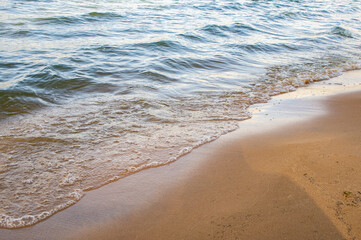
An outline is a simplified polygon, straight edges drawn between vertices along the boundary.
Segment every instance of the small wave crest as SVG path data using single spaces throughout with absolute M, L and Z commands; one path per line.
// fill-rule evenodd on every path
M 334 57 L 315 59 L 314 61 L 307 64 L 302 63 L 270 67 L 267 72 L 265 76 L 261 81 L 263 86 L 267 86 L 267 90 L 270 96 L 276 95 L 281 93 L 295 90 L 296 88 L 304 86 L 310 83 L 320 81 L 327 80 L 334 77 L 338 76 L 342 74 L 342 72 L 361 69 L 361 61 L 356 59 L 352 60 L 338 56 L 332 56 Z
M 111 12 L 91 12 L 89 13 L 78 16 L 64 16 L 44 17 L 32 19 L 30 19 L 34 22 L 39 25 L 46 25 L 51 24 L 60 25 L 81 24 L 90 23 L 96 21 L 102 21 L 109 20 L 107 21 L 113 20 L 119 18 L 123 18 L 123 16 L 119 14 Z
M 140 43 L 136 43 L 129 46 L 129 48 L 136 48 L 136 49 L 140 48 L 152 51 L 171 52 L 178 52 L 187 51 L 191 51 L 190 48 L 187 47 L 176 41 L 168 40 L 159 40 L 161 41 L 150 42 Z
M 353 38 L 352 32 L 342 27 L 338 27 L 340 26 L 336 27 L 335 27 L 331 29 L 331 33 L 334 35 L 343 37 L 348 38 Z
M 219 25 L 215 24 L 204 26 L 201 30 L 209 34 L 222 37 L 230 37 L 229 34 L 235 34 L 239 36 L 247 36 L 251 34 L 253 32 L 258 30 L 253 27 L 242 23 L 235 23 L 229 26 L 225 25 Z
M 69 64 L 56 63 L 54 64 L 49 64 L 44 67 L 35 65 L 27 66 L 29 73 L 16 80 L 11 80 L 7 82 L 0 83 L 0 87 L 3 86 L 0 90 L 0 107 L 4 110 L 0 114 L 0 118 L 12 115 L 31 112 L 33 110 L 37 109 L 57 103 L 71 95 L 75 92 L 92 93 L 102 93 L 115 91 L 117 88 L 114 84 L 97 81 L 90 77 L 79 72 L 75 72 L 73 66 Z M 94 73 L 98 76 L 104 76 L 103 72 Z

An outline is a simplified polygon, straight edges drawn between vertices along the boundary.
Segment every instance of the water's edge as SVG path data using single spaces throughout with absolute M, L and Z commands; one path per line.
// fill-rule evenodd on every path
M 140 167 L 120 176 L 116 176 L 101 184 L 93 187 L 82 190 L 78 190 L 72 193 L 73 199 L 64 204 L 60 205 L 56 208 L 49 212 L 45 212 L 41 214 L 33 216 L 31 215 L 27 215 L 21 218 L 15 219 L 2 214 L 0 214 L 1 222 L 14 223 L 7 225 L 2 224 L 0 228 L 9 229 L 17 229 L 21 228 L 30 227 L 42 221 L 43 221 L 57 213 L 75 204 L 81 200 L 85 195 L 87 191 L 91 191 L 99 188 L 108 184 L 119 180 L 142 171 L 150 168 L 154 168 L 164 166 L 172 163 L 196 149 L 221 137 L 222 136 L 237 130 L 242 122 L 252 118 L 250 113 L 249 118 L 238 121 L 237 127 L 231 130 L 223 132 L 220 134 L 211 138 L 209 138 L 202 142 L 198 143 L 191 148 L 187 148 L 183 149 L 179 154 L 166 162 L 160 163 L 158 165 L 152 164 L 145 166 Z M 330 95 L 345 93 L 356 90 L 354 86 L 347 85 L 347 83 L 341 83 L 336 81 L 332 83 L 327 83 L 330 85 L 325 85 L 325 87 L 338 86 L 338 90 L 331 91 L 329 94 Z M 356 73 L 360 73 L 361 77 L 361 71 L 357 69 L 352 71 L 346 71 L 341 75 L 324 81 L 316 82 L 314 84 L 331 82 L 339 77 L 343 78 L 343 74 L 347 74 L 350 72 Z M 303 89 L 307 88 L 311 88 L 315 85 L 311 84 L 307 84 L 294 90 L 296 92 Z M 292 96 L 293 90 L 292 92 L 281 93 L 274 95 L 276 98 L 281 95 L 290 95 L 292 99 Z M 260 102 L 256 102 L 248 107 L 247 111 L 255 105 L 260 104 Z M 355 86 L 360 88 L 361 88 L 361 83 Z M 324 90 L 323 94 L 327 94 L 327 90 Z M 320 93 L 319 91 L 316 95 Z

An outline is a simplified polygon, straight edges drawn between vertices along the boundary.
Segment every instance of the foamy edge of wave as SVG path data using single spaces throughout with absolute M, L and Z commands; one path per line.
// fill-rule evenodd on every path
M 84 191 L 94 190 L 115 181 L 135 173 L 146 169 L 153 168 L 166 165 L 171 163 L 177 160 L 181 157 L 189 153 L 200 146 L 213 141 L 217 139 L 223 135 L 228 133 L 234 131 L 240 127 L 237 121 L 227 129 L 214 135 L 210 136 L 206 136 L 191 146 L 185 147 L 180 150 L 176 156 L 170 158 L 164 162 L 152 162 L 148 164 L 138 167 L 131 167 L 127 169 L 125 174 L 119 175 L 112 178 L 105 182 L 100 185 L 89 187 L 83 190 L 78 189 L 71 193 L 67 195 L 73 199 L 50 210 L 51 211 L 46 211 L 36 215 L 25 215 L 19 218 L 15 218 L 4 214 L 0 214 L 0 227 L 2 228 L 13 229 L 32 226 L 33 225 L 50 217 L 56 213 L 65 209 L 73 205 L 82 199 L 85 195 Z M 250 119 L 251 115 L 249 112 L 248 116 L 243 118 L 242 120 Z
M 65 203 L 61 204 L 54 208 L 49 211 L 45 211 L 39 214 L 35 215 L 25 215 L 19 218 L 14 218 L 4 214 L 0 214 L 0 227 L 3 228 L 13 229 L 31 226 L 39 222 L 48 218 L 58 212 L 67 208 L 76 203 L 84 196 L 84 192 L 82 190 L 78 189 L 77 190 L 67 195 L 72 198 L 74 199 L 68 201 Z
M 230 128 L 211 136 L 207 136 L 203 137 L 200 141 L 196 142 L 194 145 L 185 147 L 180 150 L 179 151 L 177 155 L 170 158 L 167 161 L 161 162 L 154 161 L 150 163 L 143 165 L 139 167 L 135 167 L 133 166 L 125 170 L 122 175 L 118 175 L 113 177 L 107 181 L 99 185 L 87 187 L 84 191 L 89 191 L 97 189 L 112 182 L 114 182 L 130 175 L 146 169 L 158 167 L 166 165 L 176 161 L 177 160 L 183 156 L 191 152 L 195 149 L 205 144 L 213 141 L 224 135 L 233 131 L 234 131 L 239 128 L 239 124 L 238 121 L 242 121 L 251 118 L 251 113 L 247 112 L 248 116 L 234 122 Z

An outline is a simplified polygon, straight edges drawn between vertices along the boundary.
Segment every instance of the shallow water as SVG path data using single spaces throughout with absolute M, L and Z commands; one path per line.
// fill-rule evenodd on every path
M 97 1 L 57 0 L 30 1 L 5 0 L 0 3 L 0 227 L 13 228 L 31 225 L 78 201 L 86 191 L 145 168 L 157 166 L 173 161 L 196 147 L 238 127 L 237 122 L 250 117 L 247 108 L 254 103 L 267 101 L 270 96 L 290 91 L 314 81 L 326 80 L 348 70 L 359 69 L 361 65 L 361 2 L 355 0 L 315 1 L 308 0 L 250 1 L 136 1 L 101 0 Z

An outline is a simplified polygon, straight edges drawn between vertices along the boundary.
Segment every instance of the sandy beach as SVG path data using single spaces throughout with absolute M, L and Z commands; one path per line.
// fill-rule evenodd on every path
M 361 164 L 361 92 L 357 90 L 331 96 L 276 98 L 266 105 L 253 107 L 254 117 L 240 124 L 240 129 L 201 147 L 172 164 L 142 171 L 89 193 L 77 204 L 32 227 L 14 230 L 0 230 L 0 239 L 165 239 L 338 239 L 361 239 Z M 301 89 L 295 94 L 303 94 Z
M 84 231 L 75 239 L 284 239 L 359 239 L 361 235 L 360 218 L 361 214 L 360 163 L 361 149 L 360 145 L 361 139 L 360 125 L 361 121 L 361 92 L 330 98 L 327 103 L 331 112 L 325 116 L 302 124 L 265 134 L 260 134 L 237 141 L 213 152 L 207 166 L 180 185 L 168 192 L 153 204 L 138 211 L 125 221 L 114 220 Z

